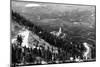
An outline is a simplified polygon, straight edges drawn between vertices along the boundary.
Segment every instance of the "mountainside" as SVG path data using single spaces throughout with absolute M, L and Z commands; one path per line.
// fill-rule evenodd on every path
M 17 62 L 18 64 L 23 63 L 25 64 L 30 63 L 37 64 L 35 63 L 41 64 L 42 61 L 46 63 L 68 62 L 77 62 L 76 59 L 80 60 L 78 62 L 86 60 L 91 58 L 94 59 L 95 59 L 94 52 L 95 54 L 95 42 L 91 40 L 87 40 L 89 39 L 81 36 L 73 36 L 67 33 L 64 33 L 61 29 L 58 31 L 56 31 L 52 34 L 41 27 L 42 26 L 36 25 L 27 19 L 23 16 L 22 17 L 19 13 L 15 12 L 12 11 L 12 17 L 11 19 L 15 22 L 11 22 L 15 25 L 14 27 L 12 24 L 12 27 L 14 28 L 15 26 L 20 28 L 17 28 L 18 30 L 15 36 L 16 43 L 12 43 L 13 46 L 16 46 L 12 48 L 12 51 L 15 51 L 15 53 L 12 60 L 14 61 L 13 59 L 15 58 L 17 51 L 20 55 L 18 56 L 22 58 L 19 58 L 17 57 L 18 62 L 17 60 Z M 91 48 L 91 53 L 88 53 L 91 54 L 91 56 L 89 55 L 89 58 L 86 58 L 87 57 L 86 55 L 84 60 L 83 54 L 84 56 L 84 54 L 88 55 L 84 52 L 87 52 L 87 54 Z M 62 38 L 60 35 L 62 35 L 60 34 L 67 35 Z M 19 49 L 18 51 L 15 49 Z M 16 30 L 16 29 L 13 29 L 14 30 L 12 31 Z M 85 47 L 84 45 L 85 42 Z M 34 20 L 33 22 L 35 22 Z M 12 39 L 13 41 L 13 38 Z M 24 39 L 25 38 L 27 39 Z M 22 52 L 19 52 L 20 51 Z M 26 57 L 28 58 L 25 58 Z

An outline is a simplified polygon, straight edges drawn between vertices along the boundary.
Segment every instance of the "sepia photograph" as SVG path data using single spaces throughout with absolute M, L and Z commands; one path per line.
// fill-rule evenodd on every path
M 31 66 L 42 65 L 54 64 L 73 63 L 78 63 L 95 62 L 96 60 L 96 6 L 94 5 L 73 4 L 63 3 L 59 3 L 43 2 L 29 1 L 11 0 L 10 14 L 11 18 L 10 23 L 10 46 L 11 44 L 10 51 L 10 59 L 11 57 L 10 63 L 11 67 Z

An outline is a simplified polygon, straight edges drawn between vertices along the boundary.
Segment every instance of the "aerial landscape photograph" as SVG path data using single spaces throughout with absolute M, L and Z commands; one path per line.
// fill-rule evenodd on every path
M 92 62 L 96 61 L 96 6 L 94 5 L 88 5 L 74 4 L 56 3 L 42 2 L 28 1 L 21 1 L 11 0 L 11 6 L 10 13 L 11 17 L 10 26 L 10 41 L 11 47 L 10 51 L 11 51 L 10 57 L 11 59 L 10 61 L 11 67 L 29 66 L 40 65 L 56 64 L 75 63 Z

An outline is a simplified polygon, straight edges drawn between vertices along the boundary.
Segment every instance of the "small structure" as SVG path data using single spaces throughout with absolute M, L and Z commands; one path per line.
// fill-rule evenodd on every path
M 57 36 L 61 36 L 59 35 L 63 32 L 62 31 L 61 27 L 60 27 L 58 32 L 55 31 L 51 32 L 50 33 Z

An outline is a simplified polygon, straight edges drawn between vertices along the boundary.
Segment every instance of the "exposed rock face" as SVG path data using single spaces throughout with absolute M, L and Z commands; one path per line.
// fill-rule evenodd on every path
M 87 60 L 87 59 L 91 59 L 91 49 L 89 44 L 87 43 L 83 43 L 83 44 L 86 49 L 87 50 L 83 53 L 83 57 Z

